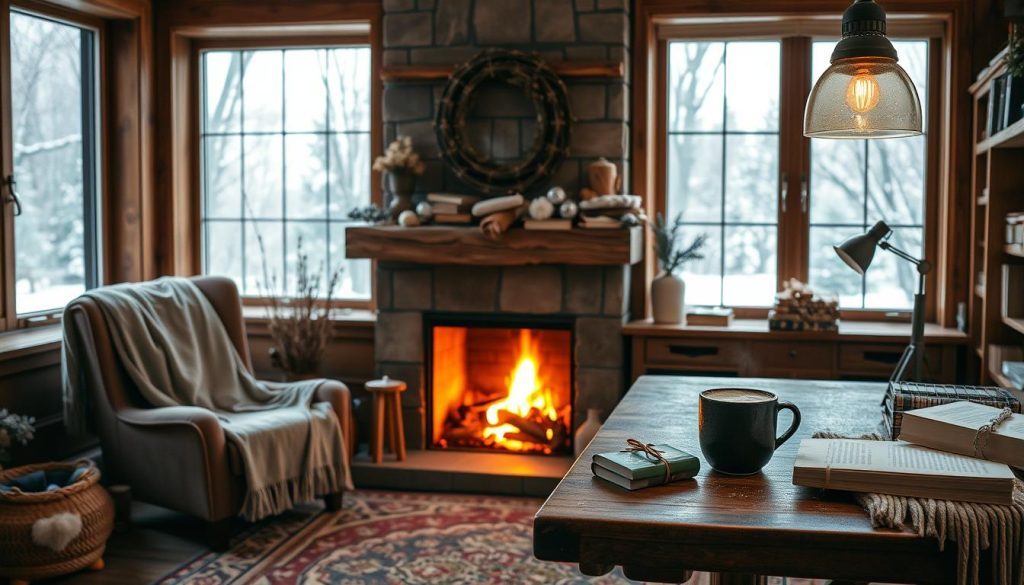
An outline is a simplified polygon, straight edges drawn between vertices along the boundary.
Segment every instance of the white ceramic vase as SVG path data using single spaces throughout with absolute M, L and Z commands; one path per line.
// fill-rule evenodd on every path
M 653 280 L 651 287 L 652 309 L 654 322 L 661 324 L 683 324 L 685 320 L 684 302 L 685 294 L 685 283 L 680 277 L 667 273 L 663 273 Z
M 600 429 L 602 425 L 600 418 L 600 410 L 591 408 L 587 412 L 587 418 L 576 431 L 574 438 L 574 455 L 578 458 Z

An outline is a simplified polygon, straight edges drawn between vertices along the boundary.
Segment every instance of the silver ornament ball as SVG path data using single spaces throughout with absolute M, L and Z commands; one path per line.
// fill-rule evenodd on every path
M 579 211 L 578 204 L 572 200 L 568 200 L 562 203 L 559 209 L 559 213 L 562 218 L 569 219 L 576 217 Z
M 567 195 L 564 189 L 556 186 L 548 190 L 546 194 L 546 199 L 555 205 L 560 205 L 567 200 Z

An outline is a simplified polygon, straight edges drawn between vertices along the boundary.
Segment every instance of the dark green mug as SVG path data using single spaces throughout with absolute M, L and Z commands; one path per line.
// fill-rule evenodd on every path
M 763 390 L 732 388 L 719 388 L 703 391 L 700 396 L 699 415 L 699 437 L 701 449 L 709 465 L 718 472 L 736 475 L 747 475 L 759 472 L 770 460 L 776 449 L 795 433 L 801 421 L 800 410 L 790 402 L 780 402 L 776 394 Z M 777 436 L 777 426 L 778 412 L 783 409 L 790 410 L 794 417 L 789 428 L 781 437 Z

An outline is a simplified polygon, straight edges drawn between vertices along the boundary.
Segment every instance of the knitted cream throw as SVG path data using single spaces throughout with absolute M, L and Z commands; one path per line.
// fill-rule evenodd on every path
M 956 541 L 958 552 L 958 569 L 957 584 L 962 585 L 980 585 L 981 551 L 992 550 L 992 583 L 1000 585 L 1024 585 L 1024 483 L 1017 479 L 1013 497 L 1013 505 L 1005 506 L 888 495 L 873 493 L 856 493 L 856 500 L 868 513 L 875 527 L 906 528 L 915 531 L 919 536 L 936 538 L 942 551 L 948 541 Z M 815 434 L 814 438 L 850 438 L 839 434 L 824 432 Z M 859 438 L 881 440 L 881 436 L 872 433 Z

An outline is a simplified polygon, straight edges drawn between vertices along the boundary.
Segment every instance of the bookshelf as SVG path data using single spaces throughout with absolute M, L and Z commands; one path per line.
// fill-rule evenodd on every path
M 1008 214 L 1024 211 L 1024 118 L 1017 120 L 1010 116 L 989 135 L 991 104 L 995 103 L 997 110 L 1003 98 L 992 96 L 992 89 L 1006 72 L 1001 53 L 971 87 L 974 109 L 974 153 L 972 171 L 971 239 L 973 243 L 970 261 L 973 293 L 969 302 L 969 330 L 978 364 L 979 383 L 1010 387 L 1011 383 L 1002 374 L 1002 362 L 1024 360 L 1024 246 L 1007 243 L 1006 219 Z

